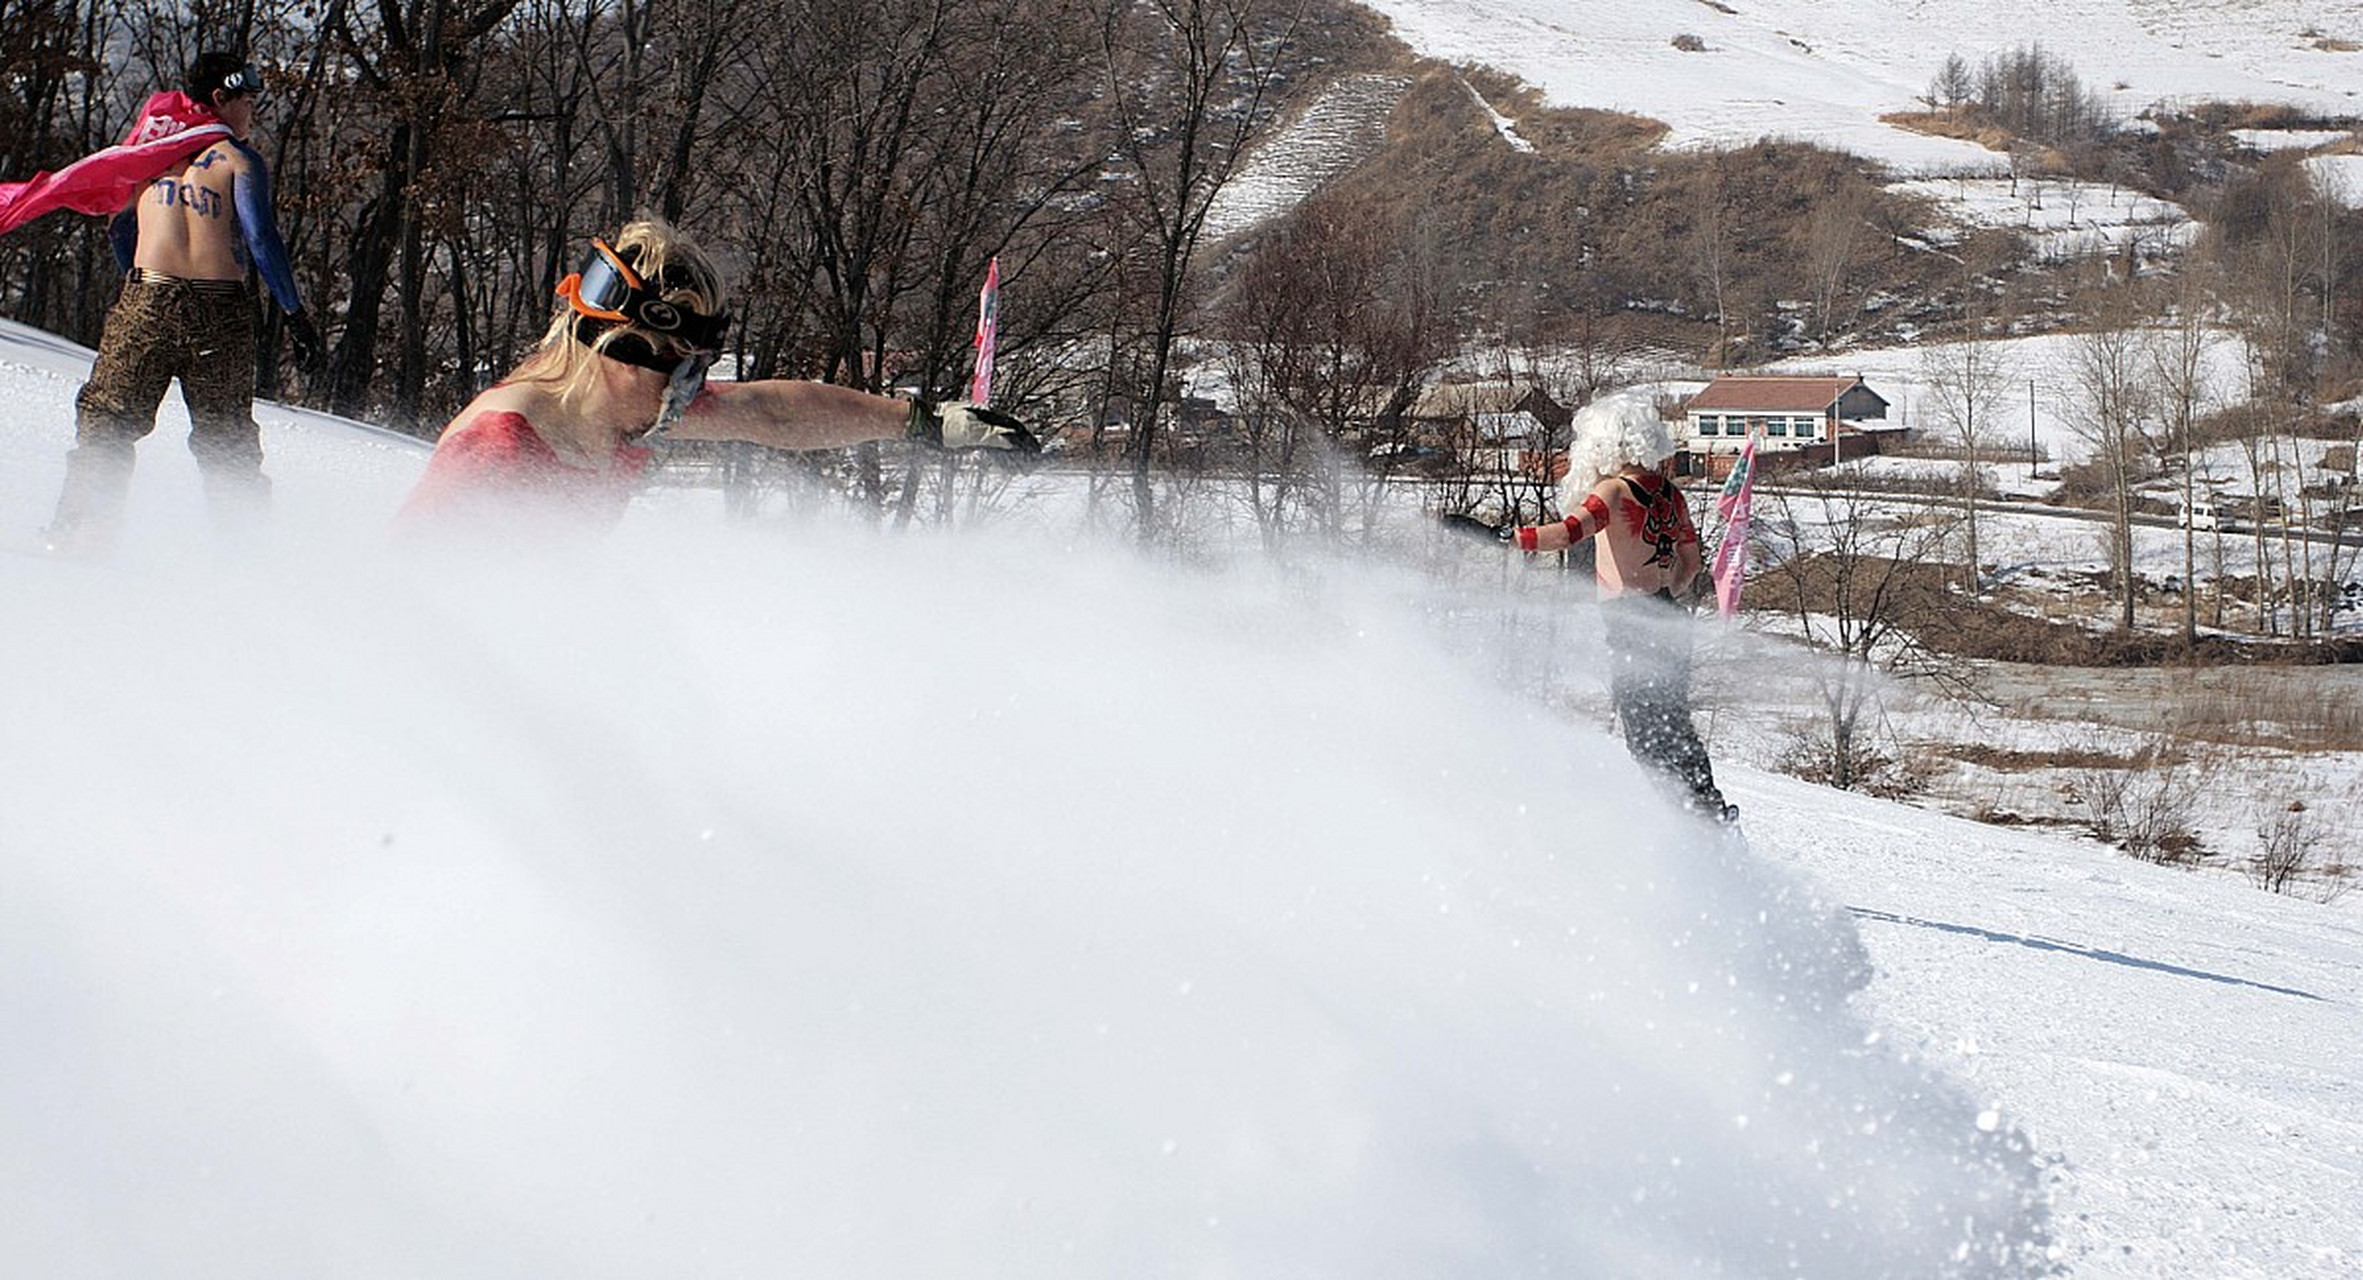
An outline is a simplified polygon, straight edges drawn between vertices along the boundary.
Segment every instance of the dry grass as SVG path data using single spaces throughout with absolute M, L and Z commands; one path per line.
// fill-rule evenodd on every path
M 2043 770 L 2094 770 L 2127 769 L 2159 761 L 2154 752 L 2112 752 L 2094 749 L 2074 749 L 2062 748 L 2031 750 L 2005 748 L 1983 743 L 1942 743 L 1930 747 L 1935 753 L 1959 762 L 2010 773 L 2028 773 Z M 2176 748 L 2176 761 L 2188 755 Z
M 1999 153 L 2008 153 L 2015 138 L 2010 132 L 1960 113 L 1945 111 L 1900 111 L 1881 114 L 1881 122 L 1926 135 L 1968 141 Z
M 2267 747 L 2306 752 L 2363 751 L 2363 705 L 2353 698 L 2326 698 L 2292 680 L 2268 678 L 2268 671 L 2234 672 L 2228 678 L 2193 687 L 2171 711 L 2168 719 L 2174 733 L 2183 738 L 2228 745 Z

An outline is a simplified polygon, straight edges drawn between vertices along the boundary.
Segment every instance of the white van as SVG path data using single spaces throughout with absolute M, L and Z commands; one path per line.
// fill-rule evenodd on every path
M 2180 524 L 2184 527 L 2201 531 L 2219 531 L 2222 527 L 2216 510 L 2212 503 L 2202 500 L 2182 510 Z

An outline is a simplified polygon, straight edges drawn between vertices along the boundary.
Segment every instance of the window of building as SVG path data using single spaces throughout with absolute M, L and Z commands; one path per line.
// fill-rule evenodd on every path
M 1783 437 L 1787 436 L 1787 420 L 1783 418 L 1771 418 L 1765 431 L 1768 436 Z
M 1701 416 L 1696 421 L 1695 434 L 1702 437 L 1711 437 L 1719 434 L 1718 419 L 1713 416 Z

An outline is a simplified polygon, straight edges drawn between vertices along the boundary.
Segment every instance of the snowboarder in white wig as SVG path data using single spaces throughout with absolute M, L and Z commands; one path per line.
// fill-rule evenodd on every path
M 1561 507 L 1570 513 L 1561 521 L 1509 530 L 1511 542 L 1525 552 L 1560 551 L 1587 538 L 1597 538 L 1596 574 L 1611 665 L 1611 696 L 1627 745 L 1637 759 L 1662 771 L 1679 786 L 1686 808 L 1721 822 L 1737 818 L 1716 787 L 1709 758 L 1696 732 L 1689 707 L 1690 655 L 1688 591 L 1702 568 L 1701 544 L 1684 496 L 1663 468 L 1675 449 L 1665 423 L 1650 404 L 1629 395 L 1599 398 L 1576 414 Z

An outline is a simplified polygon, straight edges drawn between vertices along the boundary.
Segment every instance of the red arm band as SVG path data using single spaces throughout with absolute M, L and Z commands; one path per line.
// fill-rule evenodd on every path
M 1606 527 L 1609 516 L 1609 509 L 1606 502 L 1595 492 L 1587 496 L 1582 504 L 1581 513 L 1590 517 L 1594 533 Z M 1566 520 L 1570 533 L 1575 540 L 1580 540 L 1584 535 L 1579 526 L 1579 516 L 1571 515 Z
M 1516 532 L 1515 536 L 1516 544 L 1521 551 L 1532 552 L 1537 551 L 1539 530 L 1534 527 L 1520 527 Z

